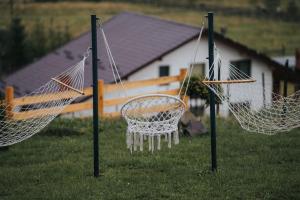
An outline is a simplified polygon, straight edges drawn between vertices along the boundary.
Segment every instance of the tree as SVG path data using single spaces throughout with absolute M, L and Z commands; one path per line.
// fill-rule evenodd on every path
M 69 31 L 69 25 L 67 24 L 66 23 L 65 28 L 63 34 L 63 40 L 62 44 L 63 44 L 71 40 L 71 35 Z
M 291 20 L 296 21 L 299 17 L 299 8 L 295 0 L 290 0 L 288 4 L 287 10 L 286 13 L 287 11 L 287 16 L 289 20 Z
M 25 63 L 27 62 L 26 47 L 26 41 L 25 43 L 26 36 L 25 29 L 21 22 L 21 18 L 14 18 L 12 21 L 8 31 L 7 32 L 8 35 L 4 35 L 3 39 L 7 41 L 1 41 L 5 44 L 2 50 L 1 48 L 2 70 L 5 73 L 9 73 L 17 69 Z
M 277 9 L 280 5 L 281 1 L 279 0 L 264 0 L 264 2 L 266 9 L 273 13 L 276 12 Z
M 54 29 L 53 23 L 53 19 L 50 20 L 50 25 L 48 31 L 48 40 L 47 47 L 48 45 L 48 50 L 52 50 L 56 48 L 69 41 L 70 41 L 71 37 L 71 35 L 69 31 L 69 27 L 67 23 L 65 26 L 64 31 L 59 30 L 62 28 L 58 27 L 55 27 Z
M 0 29 L 0 78 L 2 77 L 5 72 L 5 65 L 6 67 L 8 63 L 7 56 L 8 46 L 9 37 L 9 33 L 7 29 Z
M 47 37 L 43 23 L 39 22 L 41 21 L 36 21 L 36 22 L 30 35 L 30 38 L 28 38 L 28 44 L 29 52 L 31 53 L 30 57 L 32 58 L 36 58 L 40 57 L 46 53 L 48 49 L 47 48 Z
M 208 105 L 210 104 L 210 99 L 209 90 L 207 86 L 202 83 L 202 82 L 204 79 L 205 78 L 201 77 L 192 76 L 190 80 L 188 89 L 186 94 L 192 98 L 199 98 L 203 100 L 205 100 L 205 104 Z M 223 93 L 223 90 L 220 84 L 214 87 L 218 87 L 216 89 L 222 93 Z M 187 85 L 187 81 L 186 81 L 183 86 L 182 92 L 183 92 L 182 96 L 183 95 L 185 90 L 186 90 Z M 216 98 L 216 104 L 222 104 L 222 101 L 218 98 Z

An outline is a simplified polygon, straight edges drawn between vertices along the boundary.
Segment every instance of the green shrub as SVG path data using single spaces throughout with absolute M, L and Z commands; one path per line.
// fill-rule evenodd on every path
M 199 98 L 203 100 L 205 100 L 205 104 L 208 105 L 209 105 L 210 101 L 210 97 L 209 88 L 201 82 L 205 79 L 202 77 L 200 77 L 192 76 L 190 80 L 189 86 L 187 90 L 187 95 L 192 98 Z M 187 86 L 187 81 L 186 81 L 183 86 L 182 94 L 183 96 Z M 219 85 L 215 86 L 219 88 L 216 88 L 223 93 L 223 90 L 221 86 Z M 220 104 L 222 103 L 220 99 L 218 98 L 216 98 L 216 104 Z

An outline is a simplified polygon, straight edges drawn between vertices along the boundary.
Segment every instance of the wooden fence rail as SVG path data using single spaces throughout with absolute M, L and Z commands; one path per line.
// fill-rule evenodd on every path
M 58 100 L 66 98 L 70 98 L 70 92 L 62 92 L 32 96 L 28 96 L 19 98 L 14 98 L 14 91 L 13 87 L 7 87 L 5 97 L 6 115 L 10 118 L 18 120 L 22 120 L 32 118 L 36 118 L 45 115 L 49 115 L 61 113 L 63 114 L 68 113 L 72 113 L 92 109 L 92 102 L 90 101 L 72 104 L 65 107 L 63 111 L 58 107 L 46 108 L 34 110 L 25 111 L 21 112 L 12 112 L 16 106 L 23 106 L 30 105 Z M 104 107 L 119 105 L 124 103 L 135 96 L 131 96 L 127 97 L 106 99 L 104 98 L 105 94 L 122 90 L 121 86 L 114 84 L 104 84 L 104 80 L 98 80 L 99 96 L 99 115 L 109 117 L 119 116 L 121 114 L 119 112 L 115 112 L 107 113 L 104 112 Z M 181 69 L 179 75 L 175 76 L 171 76 L 152 79 L 136 81 L 124 82 L 124 86 L 128 89 L 134 89 L 160 85 L 183 81 L 187 71 L 186 69 Z M 154 91 L 150 93 L 156 93 L 173 95 L 177 95 L 180 89 L 171 89 L 173 90 L 158 91 L 160 92 Z M 92 87 L 84 88 L 84 96 L 88 97 L 92 95 Z M 74 96 L 78 96 L 78 94 L 74 93 Z M 187 98 L 184 100 L 187 102 Z

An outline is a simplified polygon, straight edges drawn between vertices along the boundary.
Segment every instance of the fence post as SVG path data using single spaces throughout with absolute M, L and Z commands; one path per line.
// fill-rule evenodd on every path
M 185 68 L 181 68 L 180 71 L 179 77 L 179 81 L 183 81 L 186 75 L 187 71 L 187 69 Z
M 189 96 L 185 96 L 183 100 L 186 105 L 186 110 L 190 109 L 189 108 L 188 101 L 189 103 Z
M 187 72 L 187 69 L 185 68 L 181 68 L 180 70 L 179 77 L 179 81 L 182 82 L 186 76 Z M 184 96 L 180 94 L 181 95 L 181 99 L 183 100 L 186 105 L 186 109 L 188 110 L 188 104 L 189 98 L 188 96 Z
M 98 100 L 99 104 L 98 105 L 99 114 L 102 118 L 104 114 L 104 81 L 102 80 L 98 80 Z
M 99 114 L 98 107 L 99 109 L 98 100 L 98 83 L 97 85 L 98 77 L 98 63 L 99 61 L 97 51 L 97 19 L 96 15 L 91 15 L 91 30 L 92 50 L 92 65 L 93 71 L 92 69 L 93 83 L 93 133 L 94 163 L 94 177 L 98 177 L 99 175 L 99 124 Z
M 11 119 L 13 116 L 13 106 L 14 92 L 14 88 L 10 86 L 6 87 L 5 95 L 6 109 L 6 117 L 7 119 Z

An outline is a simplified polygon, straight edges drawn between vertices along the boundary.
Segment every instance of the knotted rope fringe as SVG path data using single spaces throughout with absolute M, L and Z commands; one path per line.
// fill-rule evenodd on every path
M 148 140 L 148 150 L 153 153 L 155 149 L 156 150 L 161 150 L 161 136 L 163 135 L 151 135 L 149 136 L 133 132 L 131 132 L 127 131 L 126 138 L 127 143 L 127 147 L 130 151 L 131 153 L 138 150 L 143 151 L 144 149 L 144 141 L 147 140 Z M 164 134 L 163 134 L 165 138 L 165 142 L 167 142 L 168 149 L 172 147 L 172 139 L 174 144 L 175 145 L 179 144 L 179 135 L 178 131 L 173 131 L 175 132 L 171 132 Z

